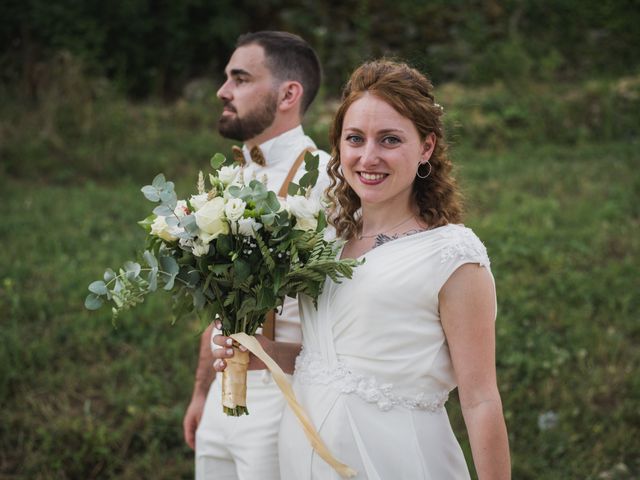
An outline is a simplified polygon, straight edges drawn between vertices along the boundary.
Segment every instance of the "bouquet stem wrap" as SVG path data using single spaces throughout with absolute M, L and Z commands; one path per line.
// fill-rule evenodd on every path
M 222 384 L 222 403 L 224 412 L 229 415 L 238 416 L 249 413 L 246 406 L 247 377 L 247 373 L 250 356 L 248 351 L 243 352 L 237 347 L 233 345 L 234 355 L 227 360 L 227 367 L 223 373 Z
M 252 353 L 262 360 L 270 371 L 274 380 L 283 393 L 288 404 L 300 422 L 303 430 L 315 451 L 340 475 L 344 478 L 352 478 L 358 473 L 348 466 L 335 459 L 320 437 L 307 414 L 297 400 L 293 390 L 283 371 L 277 364 L 264 350 L 256 338 L 242 332 L 230 335 L 234 340 L 245 347 Z

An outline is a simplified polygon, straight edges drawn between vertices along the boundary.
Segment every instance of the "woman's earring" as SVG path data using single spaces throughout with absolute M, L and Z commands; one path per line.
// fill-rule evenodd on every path
M 425 163 L 424 163 L 419 162 L 418 171 L 417 169 L 416 176 L 421 179 L 426 179 L 430 175 L 432 171 L 432 167 L 428 159 Z M 426 175 L 421 175 L 419 170 L 421 166 L 425 164 L 426 163 L 427 164 L 429 168 L 429 169 Z

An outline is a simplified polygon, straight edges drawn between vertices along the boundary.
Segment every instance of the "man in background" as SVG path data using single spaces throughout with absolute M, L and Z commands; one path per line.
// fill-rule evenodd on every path
M 303 116 L 315 97 L 321 81 L 321 66 L 315 51 L 300 37 L 285 32 L 263 31 L 240 36 L 235 49 L 225 69 L 226 80 L 217 93 L 224 106 L 218 124 L 218 130 L 222 136 L 244 142 L 242 149 L 234 147 L 234 158 L 244 166 L 245 181 L 266 176 L 268 189 L 286 197 L 286 188 L 291 180 L 295 181 L 304 174 L 304 168 L 299 168 L 305 153 L 309 151 L 320 157 L 319 178 L 313 193 L 319 196 L 329 184 L 325 169 L 330 155 L 316 149 L 314 142 L 304 134 L 301 124 Z M 221 401 L 221 381 L 216 377 L 212 366 L 211 339 L 214 332 L 213 322 L 202 335 L 192 398 L 185 414 L 183 425 L 185 441 L 191 448 L 195 448 L 196 480 L 276 480 L 280 478 L 277 452 L 279 423 L 285 404 L 284 397 L 267 371 L 249 371 L 247 378 L 247 401 L 251 415 L 229 418 L 223 412 Z M 287 298 L 280 313 L 265 324 L 263 333 L 275 341 L 301 343 L 301 333 L 296 299 Z

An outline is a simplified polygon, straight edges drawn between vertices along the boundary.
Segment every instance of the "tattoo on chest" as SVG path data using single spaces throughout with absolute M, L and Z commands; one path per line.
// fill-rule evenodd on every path
M 372 249 L 382 245 L 390 241 L 403 237 L 411 235 L 425 231 L 426 230 L 420 229 L 413 229 L 406 232 L 397 234 L 391 235 L 380 234 L 375 237 L 375 241 Z

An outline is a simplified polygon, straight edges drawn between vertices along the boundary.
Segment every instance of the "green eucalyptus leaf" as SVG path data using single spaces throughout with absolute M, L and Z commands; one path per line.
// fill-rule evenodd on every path
M 159 189 L 163 188 L 166 183 L 165 176 L 161 173 L 155 176 L 152 182 L 153 186 Z
M 92 310 L 96 310 L 100 308 L 103 304 L 103 302 L 101 298 L 97 295 L 93 293 L 90 293 L 86 298 L 84 304 L 87 309 Z
M 168 277 L 164 279 L 165 283 L 164 290 L 172 290 L 174 283 L 176 277 L 179 272 L 179 266 L 177 262 L 173 257 L 168 256 L 164 256 L 159 258 L 160 267 L 162 270 Z
M 168 191 L 160 191 L 160 199 L 163 205 L 168 206 L 171 210 L 171 215 L 177 204 L 177 198 L 176 193 L 172 190 Z
M 180 219 L 180 225 L 188 232 L 193 235 L 197 233 L 199 229 L 197 225 L 195 215 L 191 214 L 185 216 Z
M 261 216 L 261 221 L 265 226 L 269 226 L 273 225 L 275 221 L 276 215 L 275 213 L 270 213 Z
M 88 288 L 90 292 L 91 292 L 97 295 L 106 295 L 108 292 L 106 285 L 104 281 L 98 280 L 100 281 L 95 281 L 90 284 Z
M 158 216 L 162 216 L 165 217 L 169 216 L 173 214 L 173 210 L 167 206 L 163 204 L 154 208 L 153 213 Z
M 157 290 L 157 283 L 158 271 L 154 269 L 149 272 L 147 280 L 148 284 L 148 289 L 153 292 Z
M 148 250 L 144 252 L 143 257 L 148 266 L 153 269 L 157 269 L 158 265 L 158 262 L 156 258 L 151 251 Z
M 239 197 L 242 190 L 239 186 L 235 185 L 233 185 L 229 187 L 227 191 L 228 191 L 229 195 L 235 198 L 237 198 Z
M 115 278 L 116 277 L 116 273 L 110 268 L 108 268 L 105 272 L 103 276 L 103 278 L 105 282 L 109 282 Z
M 279 211 L 281 207 L 280 201 L 278 199 L 276 195 L 273 191 L 269 191 L 267 195 L 266 202 L 268 209 L 275 213 Z
M 148 185 L 141 188 L 141 191 L 148 200 L 154 202 L 159 202 L 160 200 L 160 194 L 157 188 L 151 185 Z
M 125 269 L 127 279 L 132 280 L 139 276 L 139 275 L 141 271 L 141 265 L 136 262 L 128 261 L 123 265 L 124 271 Z
M 211 158 L 210 163 L 212 168 L 217 171 L 218 170 L 223 166 L 226 161 L 226 160 L 225 156 L 220 153 L 217 153 Z

